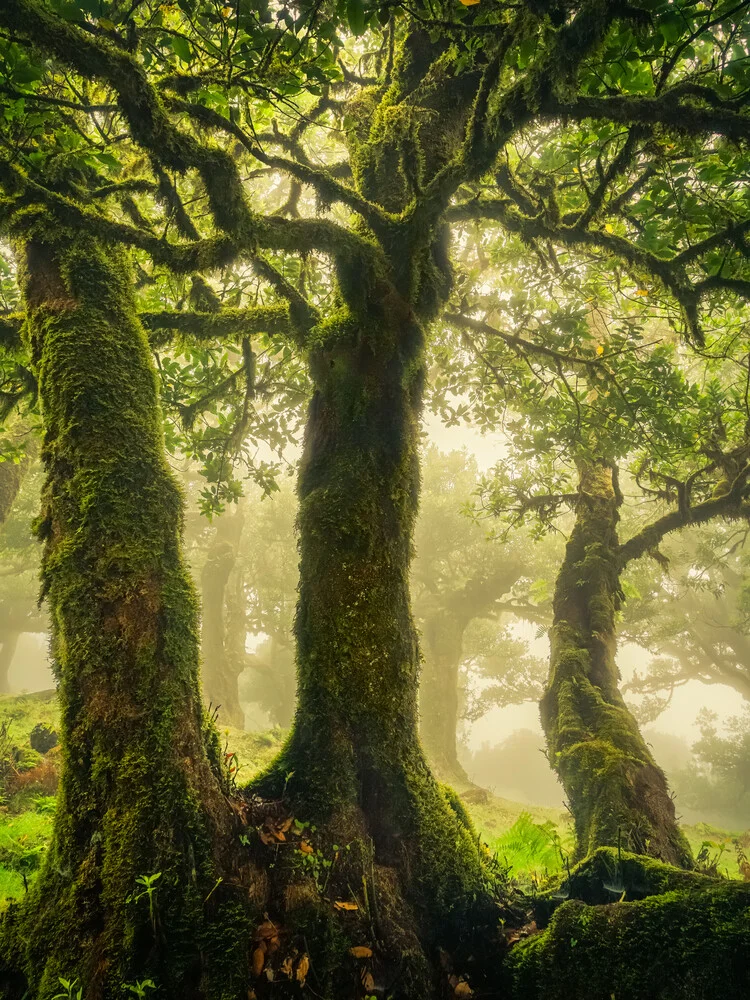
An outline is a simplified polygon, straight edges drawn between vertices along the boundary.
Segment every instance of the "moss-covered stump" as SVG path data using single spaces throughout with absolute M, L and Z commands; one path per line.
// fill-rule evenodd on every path
M 11 910 L 0 928 L 0 976 L 28 988 L 27 997 L 45 1000 L 60 991 L 59 977 L 78 981 L 86 1000 L 122 995 L 123 984 L 151 978 L 167 996 L 227 996 L 246 987 L 250 918 L 246 892 L 231 886 L 236 819 L 223 792 L 217 739 L 204 720 L 198 684 L 197 602 L 180 551 L 182 499 L 165 460 L 156 379 L 146 338 L 136 318 L 128 262 L 121 253 L 43 217 L 19 241 L 19 260 L 44 421 L 43 460 L 47 474 L 37 532 L 44 541 L 43 584 L 50 612 L 60 702 L 61 776 L 53 839 L 43 870 L 23 904 Z
M 560 776 L 575 822 L 578 859 L 603 846 L 624 846 L 670 863 L 690 867 L 693 861 L 688 843 L 679 828 L 665 775 L 656 763 L 619 691 L 619 672 L 615 660 L 616 644 L 615 615 L 620 597 L 617 528 L 621 498 L 612 466 L 604 462 L 579 462 L 580 483 L 576 507 L 576 521 L 557 580 L 554 599 L 549 680 L 540 707 L 552 767 Z
M 522 1000 L 730 1000 L 750 996 L 750 885 L 727 882 L 718 885 L 707 879 L 706 887 L 672 891 L 633 902 L 619 902 L 595 907 L 572 899 L 559 906 L 546 930 L 515 945 L 504 960 L 505 995 Z

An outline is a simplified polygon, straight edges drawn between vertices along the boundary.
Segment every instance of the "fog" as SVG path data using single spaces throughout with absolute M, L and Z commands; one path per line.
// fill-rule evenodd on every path
M 520 702 L 490 704 L 459 717 L 457 728 L 457 756 L 470 782 L 503 798 L 536 806 L 563 807 L 564 794 L 544 755 L 545 743 L 536 699 L 527 692 Z M 695 764 L 690 750 L 703 736 L 697 717 L 705 709 L 716 714 L 715 728 L 720 737 L 731 719 L 743 710 L 739 693 L 726 686 L 690 680 L 674 688 L 655 719 L 641 718 L 644 735 L 676 791 L 678 810 L 687 822 L 705 821 L 733 825 L 750 825 L 745 805 L 690 803 L 682 790 L 690 785 L 684 768 L 697 766 L 704 779 L 711 766 Z M 293 506 L 292 481 L 283 484 L 283 509 L 277 529 L 284 552 L 286 580 L 276 586 L 285 589 L 285 608 L 279 611 L 277 599 L 272 600 L 278 633 L 286 652 L 283 667 L 271 661 L 277 679 L 283 675 L 290 691 L 282 716 L 274 712 L 257 688 L 264 683 L 258 664 L 268 660 L 270 635 L 261 628 L 246 633 L 245 650 L 251 664 L 239 680 L 246 729 L 260 731 L 279 723 L 286 724 L 290 716 L 293 685 L 290 629 L 293 603 Z M 502 433 L 483 435 L 470 426 L 445 426 L 437 416 L 428 413 L 424 419 L 425 449 L 435 446 L 443 456 L 464 451 L 475 477 L 487 474 L 506 450 Z M 8 687 L 11 692 L 34 692 L 54 687 L 45 633 L 22 633 L 8 672 Z M 543 666 L 549 654 L 549 641 L 544 629 L 507 614 L 496 618 L 504 631 L 499 649 L 523 649 L 530 662 Z M 619 644 L 617 657 L 624 688 L 647 669 L 654 653 L 627 638 Z M 198 584 L 207 545 L 215 527 L 192 513 L 188 519 L 188 549 Z M 480 680 L 459 679 L 459 704 L 474 700 L 495 683 L 480 672 Z M 252 573 L 265 574 L 264 561 L 252 562 L 253 535 L 243 543 L 251 554 L 245 569 L 245 586 L 252 595 L 257 588 Z M 451 515 L 461 516 L 459 508 L 473 500 L 470 494 L 451 497 L 446 506 Z M 279 496 L 260 501 L 261 517 L 274 517 Z M 442 543 L 421 526 L 416 532 L 423 549 Z M 492 518 L 480 518 L 474 525 L 479 535 L 493 531 Z M 626 700 L 638 712 L 643 696 L 631 691 Z M 533 562 L 537 548 L 530 542 L 521 557 Z M 293 450 L 286 455 L 291 462 L 299 456 Z M 419 620 L 419 599 L 415 591 L 415 608 Z M 475 686 L 472 694 L 465 685 L 471 682 Z M 562 535 L 553 543 L 562 546 Z M 417 561 L 426 553 L 417 551 Z

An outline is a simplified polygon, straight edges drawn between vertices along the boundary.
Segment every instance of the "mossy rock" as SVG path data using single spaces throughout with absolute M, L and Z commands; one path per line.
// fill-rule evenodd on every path
M 736 881 L 711 879 L 648 859 L 624 854 L 617 872 L 611 862 L 617 862 L 616 851 L 599 851 L 573 872 L 568 890 L 596 899 L 609 885 L 630 884 L 643 898 L 594 906 L 572 897 L 556 908 L 545 931 L 531 936 L 511 949 L 504 963 L 505 988 L 511 996 L 532 1000 L 722 1000 L 750 996 L 750 885 Z M 622 882 L 608 882 L 613 870 Z
M 622 900 L 634 901 L 676 890 L 704 889 L 709 885 L 728 885 L 725 879 L 713 878 L 667 864 L 650 857 L 604 847 L 598 849 L 571 870 L 569 876 L 565 876 L 560 885 L 544 897 L 550 912 L 565 898 L 576 899 L 588 904 L 599 905 Z M 537 915 L 543 919 L 543 905 Z

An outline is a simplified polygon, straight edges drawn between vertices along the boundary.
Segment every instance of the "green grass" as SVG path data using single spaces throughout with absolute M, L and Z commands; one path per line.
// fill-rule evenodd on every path
M 563 869 L 565 856 L 571 853 L 573 845 L 572 821 L 568 812 L 562 809 L 532 806 L 490 795 L 485 803 L 471 803 L 468 808 L 482 838 L 511 876 L 521 882 L 538 881 Z M 30 882 L 52 831 L 54 800 L 29 790 L 0 811 L 0 908 L 8 898 L 20 898 L 24 891 L 22 870 Z M 40 722 L 54 728 L 58 721 L 57 703 L 52 691 L 34 695 L 0 696 L 0 723 L 10 718 L 13 743 L 28 747 L 29 732 Z M 249 733 L 225 727 L 219 734 L 228 752 L 235 752 L 239 763 L 238 784 L 245 784 L 272 760 L 282 744 L 285 734 L 279 729 L 264 733 Z M 733 877 L 739 876 L 734 840 L 739 842 L 750 854 L 750 832 L 735 833 L 700 823 L 683 827 L 696 856 L 706 842 L 709 860 L 714 859 L 724 846 L 717 863 L 719 871 Z

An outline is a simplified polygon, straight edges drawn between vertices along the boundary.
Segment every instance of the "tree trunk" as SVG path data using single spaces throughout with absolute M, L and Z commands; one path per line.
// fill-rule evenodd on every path
M 610 465 L 593 462 L 579 465 L 580 479 L 575 526 L 567 546 L 554 597 L 550 673 L 546 691 L 541 703 L 541 716 L 547 739 L 550 761 L 562 781 L 575 822 L 578 856 L 584 856 L 600 846 L 622 845 L 675 864 L 690 866 L 693 860 L 686 840 L 676 823 L 674 807 L 663 772 L 657 767 L 619 691 L 616 662 L 615 613 L 621 596 L 617 563 L 617 531 L 619 496 Z
M 12 663 L 21 633 L 17 632 L 3 632 L 0 636 L 0 694 L 5 694 L 10 692 L 9 679 L 9 670 Z
M 466 623 L 443 608 L 425 622 L 423 633 L 425 647 L 420 689 L 420 729 L 423 745 L 429 761 L 439 779 L 453 784 L 460 790 L 472 784 L 458 759 L 457 746 L 457 731 L 459 711 L 458 685 L 462 650 L 462 640 Z
M 218 711 L 218 721 L 244 729 L 244 713 L 239 700 L 238 681 L 245 664 L 244 655 L 238 656 L 239 651 L 229 648 L 225 617 L 228 613 L 227 602 L 228 585 L 236 560 L 237 549 L 245 517 L 238 511 L 231 515 L 226 514 L 218 519 L 215 540 L 201 575 L 202 601 L 202 682 L 205 701 Z
M 203 903 L 215 883 L 230 832 L 230 813 L 220 785 L 217 740 L 203 716 L 198 683 L 197 603 L 181 554 L 182 497 L 165 461 L 156 381 L 146 337 L 136 318 L 128 264 L 123 255 L 87 236 L 57 228 L 52 219 L 18 250 L 44 423 L 43 461 L 47 472 L 37 533 L 45 542 L 42 576 L 52 624 L 54 664 L 60 689 L 62 769 L 53 839 L 44 867 L 19 913 L 4 923 L 0 943 L 0 967 L 13 960 L 25 970 L 31 996 L 48 997 L 59 991 L 58 977 L 77 978 L 87 1000 L 119 995 L 123 984 L 152 977 L 166 996 L 225 996 L 227 968 L 246 947 L 247 929 L 237 927 L 238 903 L 213 896 L 210 908 Z
M 418 441 L 424 371 L 422 332 L 403 307 L 403 329 L 387 323 L 388 307 L 385 303 L 386 321 L 361 330 L 350 320 L 328 326 L 326 339 L 311 355 L 311 371 L 314 383 L 299 479 L 300 591 L 295 627 L 298 646 L 298 705 L 292 732 L 279 761 L 255 786 L 267 794 L 286 793 L 306 817 L 335 824 L 357 813 L 374 845 L 376 862 L 398 870 L 406 896 L 426 923 L 448 932 L 447 913 L 464 911 L 470 899 L 481 894 L 484 864 L 469 828 L 429 771 L 418 737 L 417 691 L 420 655 L 410 607 L 409 567 L 419 488 Z

